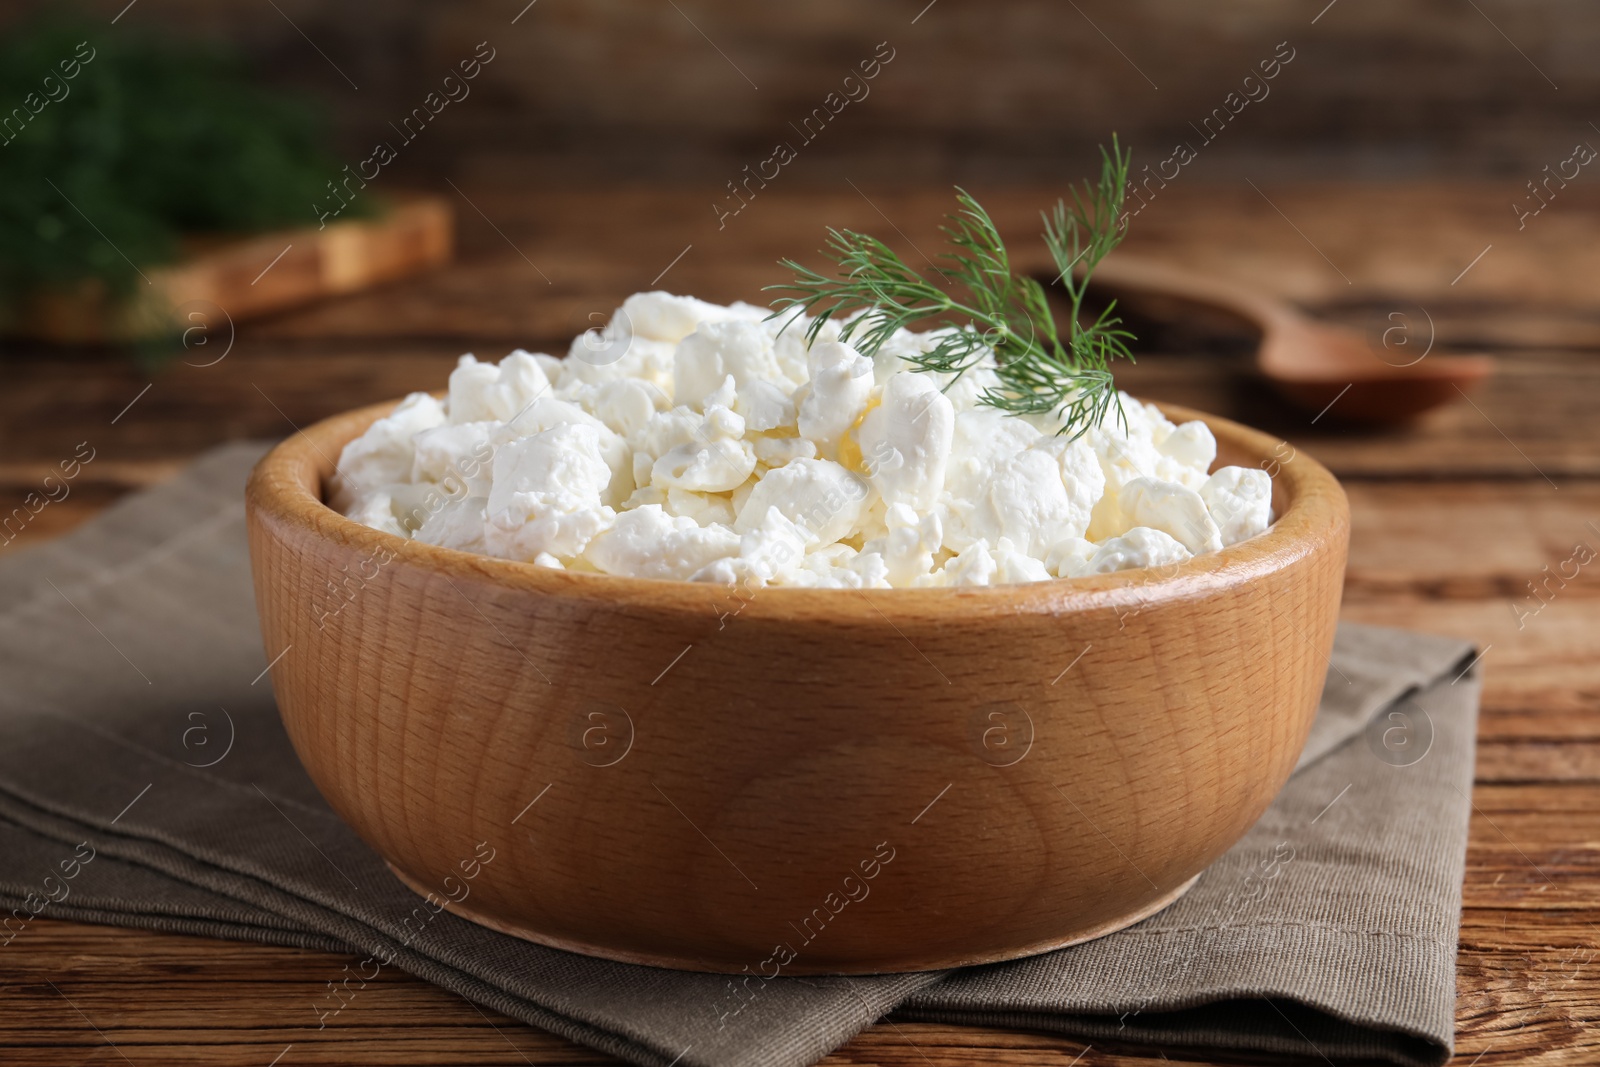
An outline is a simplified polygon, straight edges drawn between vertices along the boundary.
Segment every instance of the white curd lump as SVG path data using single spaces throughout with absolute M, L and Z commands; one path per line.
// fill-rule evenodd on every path
M 996 380 L 991 363 L 955 379 L 918 371 L 903 358 L 931 348 L 939 333 L 898 332 L 870 359 L 839 339 L 839 324 L 829 321 L 809 346 L 804 318 L 741 303 L 728 308 L 658 291 L 630 296 L 605 328 L 577 337 L 566 360 L 517 350 L 496 364 L 461 356 L 444 401 L 416 393 L 342 450 L 332 503 L 347 515 L 373 528 L 435 545 L 577 571 L 660 579 L 846 588 L 957 586 L 1029 582 L 1172 564 L 1259 534 L 1272 522 L 1270 478 L 1258 468 L 1225 467 L 1209 475 L 1217 444 L 1203 422 L 1174 425 L 1155 408 L 1124 394 L 1103 425 L 1071 441 L 1053 416 L 1010 416 L 977 400 Z

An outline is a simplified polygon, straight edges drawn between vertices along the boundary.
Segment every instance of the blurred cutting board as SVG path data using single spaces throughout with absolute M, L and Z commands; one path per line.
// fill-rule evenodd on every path
M 449 201 L 427 194 L 394 199 L 377 217 L 334 222 L 326 226 L 268 232 L 241 238 L 197 238 L 188 244 L 183 261 L 146 272 L 150 285 L 140 295 L 148 298 L 131 307 L 112 305 L 99 290 L 87 288 L 75 292 L 42 294 L 24 303 L 2 331 L 9 336 L 60 344 L 92 344 L 133 340 L 180 324 L 184 309 L 217 307 L 235 322 L 407 277 L 449 261 L 452 251 L 455 219 Z

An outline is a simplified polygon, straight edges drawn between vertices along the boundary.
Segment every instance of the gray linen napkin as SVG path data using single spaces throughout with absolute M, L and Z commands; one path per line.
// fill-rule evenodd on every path
M 1319 718 L 1300 770 L 1259 824 L 1176 905 L 1131 929 L 1090 944 L 1015 962 L 949 973 L 774 980 L 752 1002 L 723 977 L 617 964 L 531 945 L 425 908 L 327 808 L 301 770 L 276 719 L 252 604 L 243 532 L 242 482 L 261 445 L 218 448 L 173 482 L 122 501 L 85 527 L 47 545 L 0 560 L 0 913 L 9 912 L 0 940 L 24 946 L 32 916 L 50 916 L 348 952 L 358 958 L 306 993 L 305 1026 L 332 1026 L 361 1009 L 360 983 L 394 965 L 494 1009 L 639 1064 L 802 1066 L 813 1062 L 892 1009 L 909 1017 L 1059 1030 L 1102 1042 L 1266 1051 L 1303 1056 L 1434 1064 L 1448 1058 L 1453 1034 L 1454 962 L 1477 699 L 1476 677 L 1456 673 L 1471 650 L 1456 641 L 1351 625 L 1341 629 Z

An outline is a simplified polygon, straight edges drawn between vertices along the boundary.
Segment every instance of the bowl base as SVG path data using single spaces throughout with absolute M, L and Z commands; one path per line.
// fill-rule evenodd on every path
M 1001 962 L 1031 956 L 1095 940 L 1133 925 L 1161 911 L 1185 895 L 1200 878 L 1198 874 L 1145 906 L 1065 936 L 958 957 L 914 957 L 894 961 L 864 962 L 851 967 L 785 966 L 785 975 L 861 975 L 942 970 Z M 445 907 L 454 915 L 489 929 L 546 947 L 618 962 L 669 969 L 713 973 L 736 974 L 741 971 L 729 964 L 683 956 L 642 953 L 552 936 L 526 926 L 494 918 L 472 908 L 449 902 Z M 408 888 L 422 897 L 428 894 L 420 882 L 386 861 L 391 872 Z

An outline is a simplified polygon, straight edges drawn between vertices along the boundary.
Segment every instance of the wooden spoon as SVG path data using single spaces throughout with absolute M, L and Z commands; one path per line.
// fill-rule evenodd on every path
M 1286 398 L 1319 414 L 1337 402 L 1337 415 L 1346 421 L 1401 422 L 1466 393 L 1493 372 L 1493 360 L 1487 356 L 1448 356 L 1424 354 L 1413 357 L 1409 348 L 1374 347 L 1360 333 L 1315 322 L 1288 304 L 1240 284 L 1146 260 L 1118 255 L 1101 264 L 1094 273 L 1093 286 L 1114 296 L 1154 297 L 1224 313 L 1261 331 L 1257 361 L 1260 371 Z

